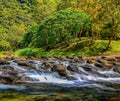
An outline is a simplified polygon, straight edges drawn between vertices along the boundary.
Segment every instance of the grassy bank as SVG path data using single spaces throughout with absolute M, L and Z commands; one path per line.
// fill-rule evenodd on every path
M 45 48 L 26 48 L 17 50 L 14 54 L 17 56 L 76 56 L 80 55 L 87 56 L 96 55 L 107 54 L 111 54 L 116 52 L 120 52 L 120 41 L 114 41 L 112 42 L 110 47 L 108 51 L 104 51 L 105 48 L 108 42 L 108 40 L 100 40 L 92 41 L 92 39 L 84 40 L 83 38 L 82 41 L 78 41 L 77 39 L 73 41 L 70 45 L 66 47 L 67 46 L 63 46 L 65 45 L 61 43 L 59 44 L 54 48 L 50 50 L 45 50 Z
M 64 43 L 60 43 L 55 46 L 55 47 L 49 50 L 46 50 L 46 47 L 42 48 L 29 48 L 19 49 L 14 52 L 8 51 L 1 51 L 0 53 L 0 57 L 11 56 L 38 56 L 46 57 L 47 56 L 79 56 L 77 55 L 82 56 L 80 55 L 85 56 L 91 56 L 95 55 L 108 54 L 113 54 L 117 52 L 120 52 L 120 41 L 112 41 L 111 45 L 108 51 L 104 51 L 105 47 L 107 46 L 108 40 L 95 40 L 83 38 L 80 42 L 79 39 L 76 39 L 71 42 L 69 46 L 65 46 Z

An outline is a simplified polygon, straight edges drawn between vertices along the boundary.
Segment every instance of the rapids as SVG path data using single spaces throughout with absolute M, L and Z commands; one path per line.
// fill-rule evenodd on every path
M 49 89 L 56 87 L 64 89 L 68 88 L 73 89 L 77 88 L 80 89 L 88 88 L 91 89 L 98 89 L 104 92 L 104 91 L 118 93 L 120 94 L 120 74 L 119 70 L 120 66 L 112 65 L 109 67 L 105 66 L 102 62 L 97 60 L 98 61 L 91 63 L 87 61 L 89 60 L 82 58 L 78 58 L 80 59 L 76 61 L 73 57 L 73 59 L 55 59 L 37 60 L 33 60 L 29 59 L 24 61 L 18 60 L 12 59 L 14 60 L 6 60 L 6 64 L 5 62 L 4 64 L 0 62 L 0 91 L 9 90 L 13 90 L 29 92 L 30 94 L 30 90 L 37 92 L 41 91 L 41 88 L 47 89 L 48 86 Z M 53 88 L 52 91 L 54 91 Z

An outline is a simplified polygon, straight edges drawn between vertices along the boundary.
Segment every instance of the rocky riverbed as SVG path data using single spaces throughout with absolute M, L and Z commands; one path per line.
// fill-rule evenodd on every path
M 4 57 L 4 58 L 0 58 L 0 93 L 2 97 L 2 94 L 7 94 L 12 91 L 13 93 L 10 94 L 12 94 L 17 92 L 18 95 L 19 95 L 18 93 L 22 92 L 22 94 L 24 93 L 25 96 L 32 95 L 32 96 L 29 96 L 31 99 L 34 99 L 34 100 L 30 100 L 30 101 L 44 101 L 44 100 L 39 100 L 45 97 L 45 96 L 49 98 L 46 100 L 45 101 L 51 101 L 51 100 L 48 100 L 50 98 L 50 99 L 54 99 L 52 101 L 63 101 L 63 100 L 55 100 L 60 97 L 58 95 L 64 95 L 63 99 L 65 98 L 66 99 L 67 98 L 68 100 L 64 100 L 64 101 L 92 101 L 95 100 L 95 101 L 119 101 L 120 100 L 120 96 L 119 95 L 120 94 L 120 56 L 118 55 L 91 56 L 91 57 L 82 57 L 82 56 L 69 57 L 62 56 L 62 57 L 55 57 L 55 56 L 52 56 L 52 57 L 31 57 L 31 58 L 26 58 L 26 57 Z M 33 95 L 37 96 L 36 95 L 40 97 L 37 97 L 38 100 L 36 100 L 34 99 Z M 54 96 L 49 96 L 49 94 L 54 95 Z M 4 100 L 3 98 L 0 98 Z M 11 100 L 11 101 L 14 101 L 14 100 Z M 86 98 L 86 100 L 84 98 Z M 6 99 L 5 101 L 7 101 Z M 25 101 L 27 101 L 26 99 Z M 44 97 L 43 96 L 44 95 Z M 102 99 L 103 98 L 103 100 Z

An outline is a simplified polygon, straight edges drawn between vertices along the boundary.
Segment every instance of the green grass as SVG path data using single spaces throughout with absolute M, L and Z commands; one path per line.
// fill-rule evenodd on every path
M 92 39 L 84 38 L 83 37 L 81 41 L 80 41 L 77 39 L 73 40 L 70 45 L 70 46 L 67 47 L 62 43 L 56 45 L 56 48 L 52 49 L 48 51 L 44 50 L 46 49 L 36 48 L 30 48 L 20 49 L 15 52 L 15 55 L 18 56 L 40 56 L 44 57 L 49 56 L 73 56 L 84 55 L 82 56 L 86 55 L 85 56 L 95 55 L 108 54 L 116 52 L 120 52 L 120 41 L 112 41 L 111 45 L 108 51 L 103 51 L 103 48 L 104 50 L 107 45 L 108 41 L 109 40 L 96 40 L 92 41 Z
M 112 52 L 116 52 L 120 51 L 120 41 L 113 41 L 111 45 L 110 51 Z

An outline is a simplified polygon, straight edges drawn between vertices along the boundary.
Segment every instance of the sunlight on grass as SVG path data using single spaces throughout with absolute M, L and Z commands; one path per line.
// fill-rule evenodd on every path
M 111 45 L 110 46 L 109 51 L 104 51 L 105 47 L 107 46 L 108 40 L 95 40 L 83 38 L 82 39 L 80 42 L 78 39 L 73 40 L 70 45 L 71 46 L 64 46 L 63 44 L 59 44 L 58 47 L 55 48 L 48 51 L 44 50 L 46 49 L 38 48 L 30 48 L 20 49 L 15 52 L 15 55 L 20 56 L 40 56 L 44 57 L 49 56 L 70 56 L 85 55 L 93 55 L 108 54 L 115 52 L 120 52 L 120 41 L 112 41 Z M 65 48 L 62 48 L 63 47 Z

